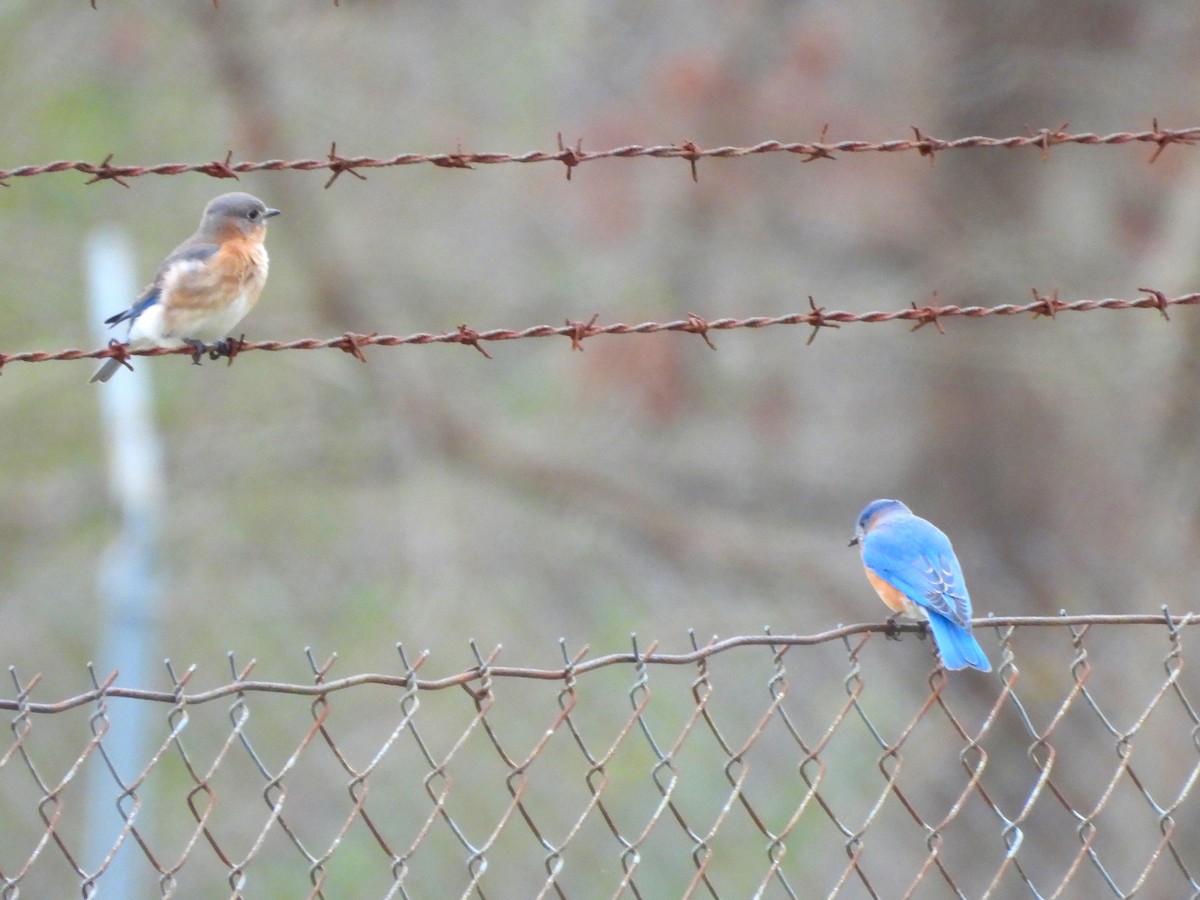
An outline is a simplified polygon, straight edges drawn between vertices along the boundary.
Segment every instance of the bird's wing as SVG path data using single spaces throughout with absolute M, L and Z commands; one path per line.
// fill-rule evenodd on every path
M 971 616 L 971 603 L 961 568 L 948 539 L 939 529 L 924 520 L 914 517 L 881 525 L 867 534 L 863 544 L 863 561 L 876 574 L 900 590 L 916 604 L 939 614 L 961 626 L 967 627 Z
M 113 326 L 123 321 L 136 319 L 141 313 L 160 300 L 165 279 L 170 272 L 185 276 L 188 269 L 198 270 L 200 265 L 216 253 L 219 248 L 217 244 L 211 243 L 194 244 L 186 242 L 164 260 L 158 271 L 154 280 L 143 291 L 131 307 L 106 319 L 104 324 Z

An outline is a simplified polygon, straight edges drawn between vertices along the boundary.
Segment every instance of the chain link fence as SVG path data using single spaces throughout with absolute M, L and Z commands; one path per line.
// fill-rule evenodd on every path
M 104 896 L 105 873 L 125 854 L 145 880 L 145 895 L 260 897 L 654 897 L 1196 896 L 1200 891 L 1200 806 L 1194 788 L 1200 769 L 1200 681 L 1189 664 L 1188 617 L 1081 616 L 978 628 L 996 672 L 947 674 L 933 664 L 931 646 L 909 632 L 890 642 L 877 626 L 853 626 L 813 637 L 758 636 L 699 643 L 676 655 L 634 642 L 632 652 L 591 659 L 562 645 L 560 669 L 509 669 L 476 650 L 472 668 L 444 679 L 424 678 L 428 658 L 399 654 L 398 674 L 331 678 L 332 665 L 309 654 L 313 684 L 257 682 L 231 658 L 231 681 L 207 692 L 193 691 L 195 668 L 180 674 L 169 664 L 170 691 L 117 688 L 114 674 L 85 694 L 56 703 L 35 702 L 38 681 L 16 674 L 10 740 L 0 759 L 0 871 L 4 897 Z M 140 771 L 124 772 L 113 762 L 124 710 L 135 704 L 154 706 L 159 736 Z M 97 820 L 87 821 L 84 785 L 99 782 L 112 800 Z

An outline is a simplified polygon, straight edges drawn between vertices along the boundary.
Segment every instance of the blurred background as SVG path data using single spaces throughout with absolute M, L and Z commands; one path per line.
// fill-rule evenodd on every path
M 366 350 L 369 365 L 337 352 L 247 353 L 232 366 L 144 359 L 116 377 L 151 380 L 167 478 L 161 569 L 165 588 L 148 656 L 198 666 L 193 688 L 227 682 L 226 650 L 258 662 L 257 677 L 310 681 L 302 647 L 339 658 L 332 675 L 402 670 L 393 645 L 430 650 L 427 677 L 471 667 L 467 636 L 511 665 L 558 666 L 558 637 L 598 654 L 627 649 L 630 632 L 678 652 L 697 634 L 804 633 L 883 616 L 849 541 L 858 512 L 872 497 L 899 497 L 952 536 L 980 615 L 1187 610 L 1199 576 L 1200 317 L 1191 309 L 1137 311 L 943 322 L 946 334 L 896 323 L 826 329 L 810 347 L 806 327 L 717 333 L 715 354 L 694 336 L 598 337 L 573 354 L 564 338 L 488 345 L 493 360 L 455 345 Z M 70 158 L 126 164 L 323 157 L 334 140 L 343 155 L 554 149 L 556 132 L 588 149 L 691 140 L 702 147 L 776 140 L 886 139 L 1021 134 L 1044 127 L 1101 133 L 1195 125 L 1200 17 L 1192 2 L 1031 2 L 519 2 L 487 7 L 455 2 L 155 2 L 17 3 L 0 9 L 4 168 Z M 817 304 L 857 312 L 921 305 L 1026 303 L 1032 287 L 1068 300 L 1194 291 L 1200 216 L 1200 160 L 1194 148 L 1138 146 L 1037 149 L 846 155 L 807 164 L 788 154 L 700 162 L 698 185 L 683 161 L 613 160 L 582 165 L 568 182 L 556 163 L 449 170 L 423 165 L 344 175 L 326 191 L 327 172 L 258 173 L 230 183 L 194 174 L 91 185 L 78 172 L 13 179 L 0 195 L 0 342 L 5 352 L 97 346 L 85 302 L 84 248 L 95 229 L 117 225 L 132 239 L 140 288 L 217 193 L 244 188 L 284 213 L 270 225 L 271 282 L 242 329 L 251 340 L 529 326 L 599 316 L 601 322 L 786 314 Z M 96 573 L 117 532 L 92 362 L 7 365 L 0 381 L 0 661 L 41 677 L 38 700 L 80 693 L 105 620 Z M 889 692 L 919 701 L 928 694 L 929 646 L 909 640 L 870 645 Z M 1162 630 L 1103 636 L 1094 684 L 1120 696 L 1139 640 L 1147 667 L 1161 675 Z M 1025 669 L 1067 672 L 1072 650 L 1064 633 Z M 989 706 L 999 683 L 969 675 L 952 689 Z M 819 658 L 791 652 L 793 677 L 820 677 Z M 844 698 L 838 675 L 821 687 Z

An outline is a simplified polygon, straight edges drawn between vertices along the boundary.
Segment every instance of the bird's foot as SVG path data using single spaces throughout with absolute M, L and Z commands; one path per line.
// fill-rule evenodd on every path
M 194 365 L 201 366 L 201 357 L 210 350 L 207 345 L 201 341 L 193 339 L 185 339 L 184 343 L 192 349 L 191 359 Z
M 235 357 L 245 345 L 245 337 L 243 335 L 237 338 L 225 338 L 218 341 L 209 347 L 208 350 L 210 360 L 216 360 L 223 357 L 228 359 L 230 366 Z
M 884 632 L 885 636 L 888 640 L 899 641 L 900 639 L 901 630 L 896 621 L 896 615 L 888 617 L 885 621 L 885 627 Z

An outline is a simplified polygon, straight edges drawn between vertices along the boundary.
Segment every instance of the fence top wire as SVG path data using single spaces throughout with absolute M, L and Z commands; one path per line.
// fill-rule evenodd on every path
M 936 293 L 931 304 L 886 312 L 878 311 L 859 313 L 824 309 L 809 296 L 810 311 L 771 317 L 721 318 L 709 320 L 690 312 L 685 319 L 657 322 L 598 324 L 598 313 L 585 322 L 568 320 L 562 325 L 537 325 L 518 330 L 502 328 L 479 331 L 464 324 L 442 333 L 420 332 L 404 336 L 347 332 L 331 338 L 306 338 L 289 341 L 248 341 L 243 337 L 222 342 L 209 349 L 209 359 L 226 358 L 230 364 L 239 353 L 258 350 L 272 351 L 338 349 L 366 363 L 363 348 L 437 344 L 457 344 L 472 347 L 490 360 L 483 343 L 560 336 L 569 338 L 572 349 L 582 350 L 582 340 L 602 335 L 628 336 L 673 332 L 695 334 L 716 350 L 708 332 L 743 329 L 758 329 L 781 325 L 802 325 L 812 328 L 807 343 L 811 344 L 822 328 L 839 328 L 843 323 L 870 324 L 894 321 L 913 322 L 912 332 L 931 323 L 940 333 L 944 333 L 940 319 L 955 317 L 977 318 L 1031 314 L 1035 317 L 1056 317 L 1059 312 L 1085 312 L 1097 310 L 1155 309 L 1169 321 L 1168 308 L 1200 304 L 1200 292 L 1171 297 L 1153 288 L 1138 288 L 1148 295 L 1137 299 L 1106 298 L 1062 301 L 1056 292 L 1047 295 L 1033 289 L 1033 301 L 1023 304 L 1003 304 L 991 307 L 938 305 Z M 107 347 L 95 350 L 69 349 L 0 354 L 0 368 L 11 362 L 37 362 L 116 358 L 127 365 L 130 356 L 188 355 L 199 361 L 193 347 L 132 349 L 114 339 Z
M 698 180 L 697 163 L 705 159 L 736 159 L 771 153 L 786 153 L 800 156 L 802 162 L 836 159 L 839 153 L 892 153 L 913 151 L 934 161 L 937 153 L 949 150 L 996 148 L 1037 148 L 1047 157 L 1051 148 L 1059 145 L 1108 146 L 1135 143 L 1156 145 L 1149 161 L 1153 163 L 1170 144 L 1194 145 L 1200 141 L 1200 125 L 1179 129 L 1160 128 L 1155 118 L 1150 130 L 1099 135 L 1094 133 L 1067 133 L 1065 124 L 1055 129 L 1043 128 L 1008 137 L 969 136 L 946 140 L 924 134 L 920 128 L 913 126 L 913 137 L 879 142 L 860 140 L 826 141 L 827 124 L 816 142 L 784 142 L 769 139 L 752 145 L 702 148 L 690 140 L 673 144 L 642 145 L 634 144 L 600 150 L 584 150 L 580 139 L 573 146 L 564 142 L 560 132 L 556 150 L 535 150 L 522 153 L 456 151 L 452 153 L 403 153 L 390 157 L 342 156 L 334 142 L 325 158 L 233 162 L 231 150 L 224 159 L 205 162 L 134 165 L 113 164 L 113 153 L 96 163 L 80 160 L 65 160 L 0 169 L 0 185 L 6 185 L 7 179 L 73 171 L 90 176 L 87 184 L 110 180 L 127 187 L 127 179 L 149 175 L 174 175 L 197 173 L 220 179 L 237 178 L 240 174 L 263 171 L 330 171 L 326 189 L 345 172 L 364 180 L 361 170 L 427 164 L 449 169 L 467 169 L 498 164 L 556 162 L 565 166 L 568 179 L 576 166 L 604 159 L 681 159 L 688 162 L 693 180 Z
M 229 658 L 233 682 L 207 690 L 188 694 L 187 685 L 196 670 L 195 665 L 179 675 L 169 660 L 165 664 L 175 689 L 166 691 L 116 686 L 117 669 L 100 681 L 90 665 L 95 689 L 55 702 L 31 702 L 29 697 L 42 676 L 36 675 L 23 682 L 13 667 L 8 668 L 17 690 L 16 698 L 0 698 L 0 709 L 43 714 L 59 713 L 107 698 L 124 698 L 181 705 L 197 705 L 236 694 L 253 693 L 278 693 L 321 696 L 366 684 L 434 691 L 460 686 L 470 691 L 472 683 L 490 684 L 495 678 L 505 678 L 571 682 L 580 675 L 616 665 L 684 665 L 697 663 L 734 648 L 754 645 L 778 648 L 797 645 L 816 645 L 870 633 L 923 632 L 923 623 L 859 623 L 808 635 L 778 635 L 766 630 L 764 634 L 735 636 L 699 644 L 693 631 L 689 632 L 693 650 L 681 653 L 658 653 L 656 641 L 644 650 L 639 649 L 637 635 L 632 636 L 633 650 L 586 659 L 587 645 L 571 657 L 564 639 L 559 639 L 565 665 L 556 669 L 496 665 L 500 645 L 485 658 L 472 640 L 470 644 L 478 665 L 459 673 L 436 679 L 421 679 L 417 673 L 430 655 L 424 650 L 410 663 L 402 645 L 396 645 L 405 671 L 396 675 L 365 673 L 334 679 L 326 679 L 337 657 L 332 655 L 324 664 L 318 664 L 309 650 L 305 650 L 316 679 L 312 684 L 249 680 L 255 661 L 238 670 L 231 653 Z M 1046 616 L 990 616 L 974 619 L 974 626 L 995 628 L 1042 627 L 1165 625 L 1172 635 L 1183 626 L 1200 624 L 1200 613 L 1173 615 L 1165 608 L 1159 614 L 1093 614 Z

